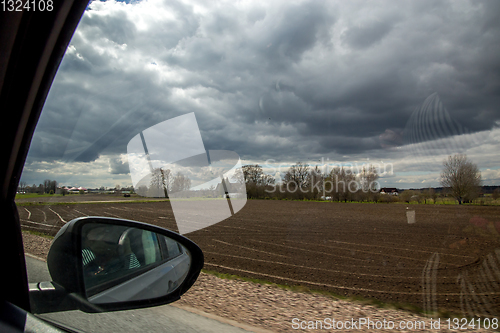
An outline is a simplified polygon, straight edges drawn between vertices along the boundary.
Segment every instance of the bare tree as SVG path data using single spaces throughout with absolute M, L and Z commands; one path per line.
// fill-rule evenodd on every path
M 48 179 L 44 180 L 43 189 L 43 191 L 46 193 L 52 193 L 52 194 L 56 193 L 57 187 L 57 183 L 55 180 L 51 180 Z
M 157 197 L 164 197 L 168 198 L 168 193 L 172 188 L 174 179 L 170 169 L 157 168 L 152 171 L 148 192 L 148 196 Z M 141 187 L 141 191 L 145 190 Z
M 246 184 L 258 184 L 263 174 L 262 167 L 257 164 L 253 165 L 246 165 L 242 167 L 242 169 Z
M 264 186 L 270 186 L 275 184 L 275 179 L 273 176 L 265 174 L 263 174 L 260 180 L 260 181 L 259 185 Z
M 183 173 L 178 172 L 174 178 L 172 182 L 172 192 L 177 192 L 189 190 L 191 186 L 191 180 L 187 177 L 182 174 Z
M 316 165 L 314 169 L 310 171 L 310 179 L 309 179 L 311 186 L 311 193 L 313 197 L 317 199 L 321 193 L 325 192 L 325 177 L 319 167 Z
M 163 187 L 165 193 L 165 197 L 168 198 L 168 192 L 171 191 L 173 185 L 174 179 L 174 177 L 170 169 L 166 169 L 164 170 L 162 169 L 161 175 Z
M 358 190 L 358 185 L 356 181 L 355 175 L 348 169 L 336 167 L 332 169 L 330 173 L 331 187 L 332 199 L 334 198 L 340 201 L 346 202 L 352 200 L 352 194 Z
M 147 194 L 147 196 L 152 197 L 164 197 L 165 195 L 165 185 L 163 181 L 163 172 L 162 168 L 154 168 L 151 174 L 150 182 Z
M 254 184 L 259 186 L 263 186 L 274 185 L 275 181 L 274 177 L 263 173 L 262 167 L 257 164 L 253 165 L 246 165 L 242 167 L 243 176 L 244 176 L 246 184 Z M 241 180 L 236 176 L 232 176 L 237 182 L 241 183 Z
M 242 167 L 242 171 L 243 177 L 240 177 L 241 173 L 235 173 L 232 178 L 234 180 L 239 184 L 245 183 L 246 191 L 249 198 L 262 198 L 268 195 L 265 191 L 267 189 L 275 183 L 275 180 L 273 176 L 265 174 L 264 173 L 261 166 L 257 164 L 253 165 L 246 165 Z
M 481 175 L 477 165 L 468 159 L 466 155 L 462 154 L 456 154 L 458 155 L 450 156 L 443 161 L 443 170 L 441 174 L 441 185 L 444 187 L 449 189 L 451 194 L 461 205 L 463 201 L 468 202 L 476 198 L 479 194 L 481 183 Z
M 19 192 L 23 193 L 26 192 L 27 183 L 24 181 L 20 181 L 19 184 L 18 189 L 19 187 Z
M 366 193 L 370 191 L 372 192 L 376 192 L 377 190 L 377 181 L 379 177 L 377 171 L 377 169 L 372 165 L 367 165 L 369 166 L 364 166 L 358 176 L 361 189 Z
M 379 178 L 376 167 L 370 164 L 368 165 L 364 165 L 361 171 L 357 175 L 357 179 L 359 186 L 359 190 L 356 194 L 357 200 L 366 201 L 376 201 L 378 196 L 379 184 L 377 180 Z
M 51 180 L 47 179 L 45 179 L 43 185 L 43 189 L 44 193 L 49 193 L 50 191 Z
M 304 188 L 308 187 L 310 174 L 309 169 L 309 164 L 303 164 L 299 161 L 294 165 L 291 166 L 286 173 L 283 179 L 285 184 L 292 184 L 292 189 L 296 186 L 301 187 L 299 188 Z

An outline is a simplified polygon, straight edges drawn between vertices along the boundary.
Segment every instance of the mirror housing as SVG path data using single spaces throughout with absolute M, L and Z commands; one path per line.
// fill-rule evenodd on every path
M 104 217 L 85 217 L 72 220 L 62 227 L 56 235 L 50 248 L 47 259 L 47 265 L 53 282 L 42 282 L 30 287 L 30 296 L 34 313 L 43 313 L 78 309 L 87 312 L 101 312 L 133 309 L 167 304 L 177 300 L 194 284 L 204 264 L 204 259 L 202 251 L 195 243 L 183 236 L 171 231 L 156 226 L 129 220 Z M 163 267 L 159 264 L 151 268 L 139 269 L 134 275 L 122 277 L 116 286 L 112 287 L 113 292 L 104 292 L 104 296 L 88 295 L 85 280 L 82 250 L 87 236 L 84 232 L 94 226 L 103 227 L 120 231 L 120 240 L 132 230 L 150 234 L 156 234 L 159 240 L 163 236 L 178 243 L 182 251 L 181 259 L 172 260 L 183 265 L 182 277 L 171 286 L 161 287 L 162 280 L 160 275 L 169 270 L 174 271 L 176 266 L 168 265 L 170 259 L 162 262 Z M 156 290 L 163 290 L 158 296 L 150 290 L 141 297 L 129 297 L 124 294 L 130 294 L 130 281 L 135 280 L 142 290 L 148 289 L 147 283 L 151 278 L 141 280 L 141 274 L 156 269 L 155 278 Z M 121 296 L 117 298 L 110 298 L 109 294 Z M 121 291 L 116 292 L 117 287 L 122 286 Z M 126 230 L 122 235 L 121 230 Z

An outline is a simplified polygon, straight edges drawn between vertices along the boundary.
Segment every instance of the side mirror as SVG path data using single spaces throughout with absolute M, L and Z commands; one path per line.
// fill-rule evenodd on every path
M 53 282 L 42 282 L 30 287 L 30 297 L 32 301 L 32 313 L 43 313 L 79 309 L 86 312 L 98 312 L 122 310 L 161 305 L 175 301 L 191 287 L 196 280 L 203 266 L 204 260 L 202 251 L 195 243 L 180 235 L 162 228 L 143 223 L 128 220 L 102 217 L 86 217 L 69 221 L 55 236 L 47 257 L 47 265 Z

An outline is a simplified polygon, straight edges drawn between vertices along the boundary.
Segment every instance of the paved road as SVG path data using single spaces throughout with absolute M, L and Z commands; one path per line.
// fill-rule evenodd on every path
M 132 310 L 98 314 L 89 314 L 79 311 L 71 311 L 40 315 L 41 317 L 54 320 L 72 327 L 88 332 L 104 332 L 108 333 L 117 332 L 121 333 L 128 332 L 178 332 L 182 333 L 186 332 L 229 333 L 248 333 L 249 331 L 181 309 L 168 305 L 144 309 Z M 50 281 L 50 276 L 45 262 L 26 256 L 26 260 L 28 273 L 28 281 L 31 283 L 45 281 Z
M 28 282 L 31 283 L 47 281 L 51 281 L 51 279 L 47 266 L 46 262 L 41 260 L 36 259 L 29 256 L 25 256 L 28 276 Z

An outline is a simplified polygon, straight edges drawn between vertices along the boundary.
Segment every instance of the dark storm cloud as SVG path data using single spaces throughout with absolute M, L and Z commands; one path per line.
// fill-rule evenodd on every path
M 87 27 L 86 28 L 87 32 L 86 37 L 91 39 L 106 38 L 120 45 L 134 40 L 136 33 L 136 28 L 133 22 L 130 21 L 125 10 L 117 11 L 107 17 L 89 16 L 84 17 L 83 22 Z
M 340 154 L 354 154 L 376 149 L 381 148 L 377 137 L 348 138 L 342 137 L 329 137 L 321 139 L 321 147 L 324 148 L 323 154 L 333 150 L 337 151 Z
M 125 154 L 128 141 L 142 130 L 178 115 L 195 112 L 206 149 L 225 149 L 235 151 L 245 159 L 304 160 L 303 156 L 334 156 L 363 155 L 398 156 L 390 149 L 401 144 L 407 122 L 427 97 L 436 92 L 452 118 L 474 132 L 491 129 L 500 118 L 500 25 L 498 2 L 432 1 L 401 1 L 396 8 L 392 2 L 352 2 L 306 1 L 295 4 L 273 2 L 242 5 L 230 2 L 222 6 L 201 2 L 188 5 L 173 1 L 156 3 L 148 8 L 146 3 L 121 4 L 95 3 L 82 20 L 60 69 L 38 127 L 30 154 L 31 159 L 82 161 L 91 162 L 104 153 L 112 155 Z M 123 173 L 125 166 L 115 161 L 110 162 L 112 173 Z
M 330 13 L 324 1 L 311 1 L 296 5 L 291 5 L 279 13 L 267 22 L 268 33 L 262 36 L 262 42 L 266 45 L 262 52 L 273 67 L 281 69 L 290 62 L 298 62 L 304 53 L 314 46 L 317 41 L 328 43 L 330 40 L 329 28 L 333 26 L 335 22 L 335 18 Z
M 163 96 L 155 95 L 147 81 L 141 79 L 141 75 L 137 75 L 134 84 L 140 85 L 136 88 L 130 86 L 130 80 L 126 78 L 122 81 L 96 83 L 93 87 L 84 88 L 79 86 L 79 82 L 56 84 L 44 110 L 44 115 L 40 120 L 34 142 L 39 149 L 31 149 L 30 156 L 36 158 L 73 160 L 79 162 L 89 162 L 94 160 L 102 153 L 111 148 L 111 153 L 118 153 L 123 152 L 129 140 L 140 131 L 170 117 L 161 113 L 162 108 L 167 104 L 161 99 L 169 93 L 163 91 Z M 76 72 L 68 71 L 68 76 L 72 76 Z
M 362 26 L 358 26 L 352 27 L 348 30 L 342 35 L 342 40 L 350 46 L 354 48 L 358 48 L 363 49 L 369 47 L 375 43 L 379 41 L 386 35 L 387 35 L 392 28 L 392 22 L 373 22 Z
M 113 174 L 128 174 L 129 172 L 129 166 L 127 162 L 123 162 L 120 158 L 111 158 L 110 161 L 110 173 Z

